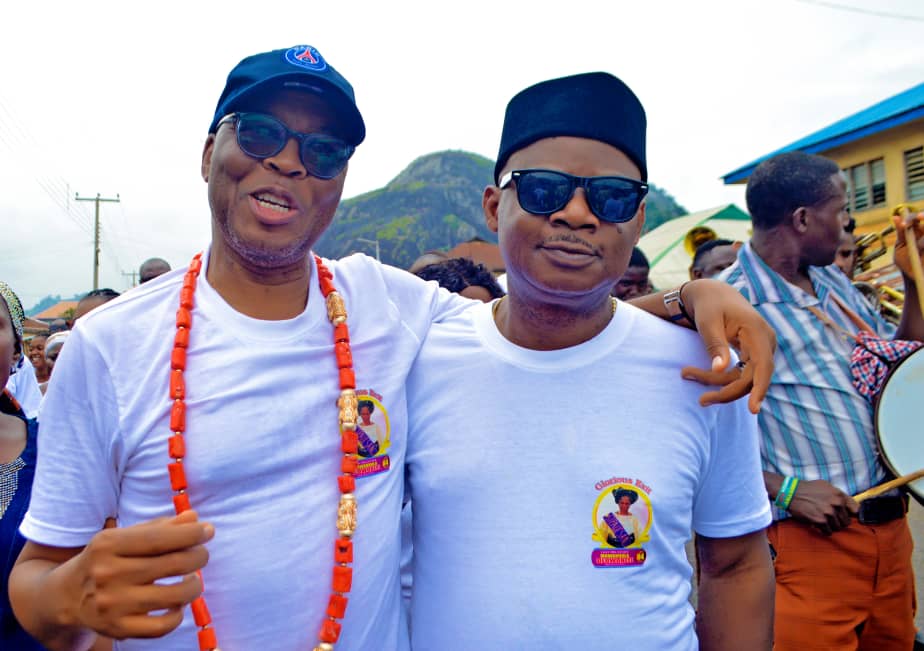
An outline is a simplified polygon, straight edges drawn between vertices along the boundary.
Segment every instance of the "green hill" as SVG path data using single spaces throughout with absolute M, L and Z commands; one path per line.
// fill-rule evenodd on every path
M 419 157 L 383 188 L 343 201 L 331 226 L 314 248 L 324 257 L 337 258 L 359 250 L 374 255 L 374 246 L 361 240 L 378 240 L 382 261 L 405 269 L 423 252 L 433 249 L 447 249 L 476 237 L 496 243 L 496 236 L 485 227 L 481 204 L 483 188 L 493 182 L 493 161 L 476 154 L 460 151 L 443 151 Z M 653 188 L 649 199 L 648 220 L 655 219 L 659 223 L 686 212 L 667 194 Z
M 650 190 L 647 197 L 646 210 L 646 220 L 643 234 L 648 232 L 654 229 L 673 218 L 687 214 L 688 212 L 685 208 L 678 204 L 674 198 L 666 191 L 657 187 L 653 184 L 650 184 Z

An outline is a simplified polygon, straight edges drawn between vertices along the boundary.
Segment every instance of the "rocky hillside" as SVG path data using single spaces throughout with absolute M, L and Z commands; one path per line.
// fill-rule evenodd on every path
M 485 227 L 481 206 L 483 188 L 493 181 L 493 161 L 476 154 L 460 151 L 443 151 L 419 157 L 383 188 L 343 201 L 331 226 L 315 247 L 318 252 L 326 257 L 337 258 L 359 250 L 374 255 L 374 246 L 361 240 L 378 240 L 382 262 L 406 268 L 424 251 L 435 249 L 447 250 L 476 236 L 495 243 L 497 237 Z M 653 188 L 649 201 L 648 222 L 653 226 L 685 212 L 668 194 Z

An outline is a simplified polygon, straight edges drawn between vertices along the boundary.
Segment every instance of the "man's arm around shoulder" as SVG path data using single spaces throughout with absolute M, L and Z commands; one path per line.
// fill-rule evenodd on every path
M 772 648 L 775 587 L 775 579 L 765 531 L 760 530 L 746 535 L 729 538 L 712 538 L 698 535 L 698 557 L 700 576 L 698 592 L 697 630 L 701 651 L 737 651 L 743 649 L 758 651 L 768 651 Z

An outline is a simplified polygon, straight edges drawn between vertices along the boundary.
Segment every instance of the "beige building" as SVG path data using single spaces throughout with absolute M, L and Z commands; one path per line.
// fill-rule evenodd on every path
M 779 153 L 798 150 L 823 155 L 837 162 L 844 171 L 850 187 L 851 213 L 857 223 L 857 234 L 882 231 L 888 224 L 893 210 L 898 204 L 911 203 L 918 210 L 924 210 L 924 82 L 821 129 L 733 171 L 722 177 L 726 184 L 744 184 L 760 162 Z

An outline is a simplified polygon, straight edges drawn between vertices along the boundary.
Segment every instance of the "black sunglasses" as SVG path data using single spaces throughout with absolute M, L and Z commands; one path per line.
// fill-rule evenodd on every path
M 584 189 L 591 212 L 601 220 L 611 223 L 627 222 L 634 217 L 649 189 L 647 184 L 628 178 L 615 176 L 579 177 L 558 171 L 542 169 L 527 169 L 508 172 L 500 180 L 499 186 L 502 190 L 515 180 L 517 197 L 521 207 L 529 213 L 540 215 L 550 215 L 563 209 L 571 200 L 576 189 L 580 187 Z
M 219 121 L 218 126 L 228 121 L 236 121 L 236 133 L 238 145 L 244 153 L 254 158 L 261 160 L 274 156 L 281 152 L 291 138 L 295 138 L 299 145 L 300 161 L 311 175 L 321 179 L 332 179 L 342 172 L 356 148 L 335 136 L 319 133 L 300 133 L 292 130 L 273 116 L 260 113 L 242 113 L 238 112 L 227 116 Z

